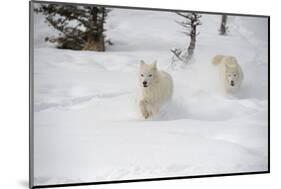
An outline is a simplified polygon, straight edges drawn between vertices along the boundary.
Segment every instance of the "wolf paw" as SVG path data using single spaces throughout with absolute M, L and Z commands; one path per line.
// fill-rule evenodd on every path
M 152 112 L 149 112 L 147 108 L 147 105 L 145 100 L 141 100 L 139 104 L 140 109 L 142 116 L 146 119 L 147 119 L 152 116 Z
M 142 112 L 144 118 L 147 119 L 151 116 L 150 115 L 148 112 Z

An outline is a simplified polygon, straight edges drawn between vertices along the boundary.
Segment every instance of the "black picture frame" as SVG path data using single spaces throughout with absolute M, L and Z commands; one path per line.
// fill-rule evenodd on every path
M 184 179 L 199 178 L 203 178 L 231 176 L 247 175 L 258 174 L 266 174 L 270 173 L 270 16 L 266 15 L 244 14 L 237 13 L 219 12 L 198 11 L 190 10 L 171 9 L 153 8 L 141 7 L 137 7 L 110 5 L 95 4 L 79 3 L 59 2 L 53 1 L 41 1 L 33 0 L 29 2 L 29 188 L 39 188 L 62 187 L 74 186 L 93 185 L 108 184 L 121 183 L 140 182 L 168 180 Z M 96 6 L 110 8 L 132 9 L 139 10 L 150 10 L 155 11 L 174 12 L 178 11 L 185 12 L 193 12 L 205 14 L 225 14 L 233 16 L 260 17 L 268 19 L 268 170 L 264 171 L 252 172 L 232 173 L 220 174 L 205 175 L 183 176 L 174 177 L 154 178 L 133 179 L 127 180 L 118 180 L 95 182 L 71 183 L 60 184 L 42 185 L 34 185 L 33 180 L 34 175 L 33 170 L 33 157 L 34 149 L 33 147 L 34 143 L 33 138 L 34 134 L 33 130 L 34 124 L 33 116 L 34 112 L 34 95 L 33 97 L 34 91 L 34 56 L 33 37 L 34 31 L 33 12 L 34 14 L 33 5 L 35 3 L 47 3 L 69 5 L 77 5 Z

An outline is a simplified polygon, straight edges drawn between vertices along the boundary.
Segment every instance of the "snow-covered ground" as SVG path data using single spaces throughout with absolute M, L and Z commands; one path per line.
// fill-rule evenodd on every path
M 268 105 L 267 18 L 229 17 L 229 36 L 218 36 L 220 15 L 203 15 L 202 20 L 203 25 L 199 27 L 200 34 L 198 36 L 194 62 L 185 69 L 172 69 L 170 65 L 172 56 L 170 49 L 185 46 L 189 39 L 182 33 L 182 27 L 174 21 L 182 19 L 174 13 L 137 10 L 113 9 L 108 16 L 107 35 L 115 45 L 108 47 L 106 52 L 77 51 L 56 49 L 53 45 L 44 42 L 44 37 L 51 35 L 56 31 L 47 26 L 42 15 L 35 14 L 34 85 L 34 185 L 120 180 L 229 173 L 266 171 L 268 163 Z M 162 110 L 158 116 L 150 120 L 143 120 L 139 117 L 136 104 L 138 69 L 140 58 L 150 62 L 157 59 L 159 67 L 172 75 L 175 87 L 172 102 Z M 230 54 L 236 56 L 244 71 L 245 81 L 240 93 L 235 96 L 225 96 L 221 91 L 217 68 L 210 63 L 215 54 Z

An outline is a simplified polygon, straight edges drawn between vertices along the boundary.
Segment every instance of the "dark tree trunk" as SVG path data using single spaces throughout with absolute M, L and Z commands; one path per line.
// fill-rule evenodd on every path
M 99 51 L 103 51 L 105 50 L 104 43 L 104 38 L 103 36 L 99 38 L 95 37 L 94 38 L 92 34 L 89 34 L 87 41 L 86 41 L 82 50 L 86 50 Z
M 221 35 L 226 35 L 227 31 L 227 25 L 226 27 L 227 23 L 227 15 L 223 14 L 225 15 L 222 15 L 221 19 L 220 32 Z
M 90 19 L 91 25 L 86 35 L 87 37 L 86 42 L 84 45 L 83 50 L 102 51 L 106 50 L 105 49 L 104 38 L 103 34 L 104 28 L 103 29 L 104 13 L 104 9 L 103 7 L 101 11 L 102 11 L 100 20 L 99 21 L 98 14 L 98 9 L 95 7 L 93 7 L 91 11 L 91 13 L 92 17 Z
M 190 35 L 190 43 L 188 49 L 188 56 L 192 56 L 194 52 L 196 41 L 196 27 L 195 25 L 193 26 L 192 27 Z M 192 24 L 194 24 L 193 22 Z

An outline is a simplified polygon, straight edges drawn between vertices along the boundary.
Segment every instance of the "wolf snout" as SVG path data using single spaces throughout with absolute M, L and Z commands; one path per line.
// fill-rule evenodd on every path
M 147 87 L 147 81 L 143 81 L 143 86 L 146 87 Z
M 235 81 L 231 80 L 230 85 L 233 86 L 234 86 L 234 82 Z

